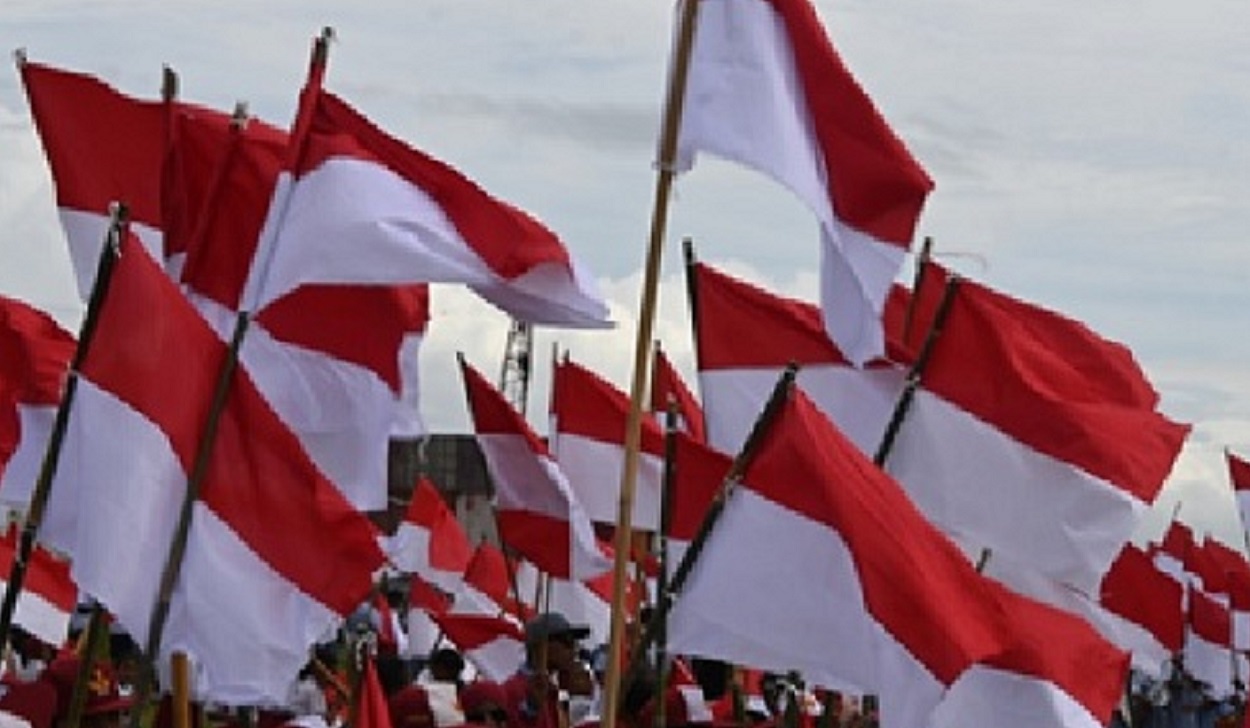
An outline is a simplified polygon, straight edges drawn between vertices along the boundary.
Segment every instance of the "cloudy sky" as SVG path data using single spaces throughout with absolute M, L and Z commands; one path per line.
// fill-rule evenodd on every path
M 816 6 L 845 61 L 937 183 L 919 225 L 947 264 L 1012 295 L 1061 311 L 1130 346 L 1162 394 L 1164 411 L 1196 428 L 1147 529 L 1158 529 L 1182 496 L 1182 517 L 1239 544 L 1221 449 L 1250 454 L 1250 45 L 1250 5 L 1243 0 L 997 3 L 956 0 L 819 0 Z M 492 192 L 532 212 L 555 230 L 599 279 L 620 324 L 614 333 L 539 332 L 530 413 L 545 409 L 547 361 L 555 344 L 626 388 L 630 372 L 640 272 L 654 191 L 653 159 L 672 19 L 668 0 L 399 0 L 353 3 L 314 1 L 5 0 L 0 6 L 0 47 L 25 49 L 32 60 L 96 74 L 129 94 L 156 96 L 163 64 L 179 72 L 183 98 L 224 108 L 246 99 L 253 114 L 283 126 L 290 122 L 312 35 L 328 24 L 336 30 L 327 85 L 390 132 L 453 164 Z M 784 294 L 815 298 L 816 230 L 812 216 L 788 194 L 752 174 L 709 159 L 676 186 L 656 333 L 688 375 L 694 374 L 676 242 L 690 235 L 703 259 Z M 31 301 L 75 328 L 80 314 L 53 205 L 50 181 L 14 69 L 0 76 L 0 292 Z M 456 290 L 437 288 L 433 328 L 423 354 L 426 419 L 435 431 L 467 431 L 453 354 L 459 350 L 486 372 L 499 371 L 507 319 Z

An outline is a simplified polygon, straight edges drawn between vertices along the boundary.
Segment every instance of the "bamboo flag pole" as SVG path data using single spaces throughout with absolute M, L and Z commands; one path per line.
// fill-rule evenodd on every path
M 87 696 L 87 688 L 92 672 L 100 654 L 109 628 L 105 623 L 103 607 L 97 602 L 93 602 L 88 620 L 81 649 L 79 653 L 79 663 L 65 716 L 60 728 L 78 728 L 82 718 Z
M 173 719 L 173 728 L 191 728 L 190 689 L 190 672 L 188 655 L 180 651 L 172 654 L 171 659 L 171 699 Z
M 74 355 L 69 367 L 63 395 L 58 406 L 39 474 L 34 487 L 18 541 L 0 609 L 0 645 L 7 644 L 18 597 L 22 589 L 29 562 L 44 515 L 58 468 L 69 415 L 77 390 L 80 368 L 93 338 L 100 308 L 107 294 L 121 238 L 127 228 L 128 212 L 124 204 L 114 203 L 110 211 L 110 223 L 100 251 L 95 278 Z
M 923 373 L 931 357 L 933 349 L 941 333 L 961 279 L 956 275 L 951 275 L 948 279 L 933 320 L 920 350 L 907 375 L 903 390 L 896 404 L 880 444 L 873 459 L 880 468 L 884 466 L 899 432 L 903 421 L 913 401 Z
M 160 578 L 155 604 L 149 619 L 148 632 L 136 687 L 136 701 L 130 720 L 130 728 L 140 728 L 140 718 L 151 698 L 155 677 L 155 667 L 174 592 L 178 582 L 189 538 L 194 507 L 209 466 L 221 416 L 225 408 L 238 363 L 239 351 L 249 323 L 249 315 L 241 311 L 237 316 L 232 338 L 220 368 L 210 406 L 183 497 L 171 544 Z
M 605 677 L 602 711 L 602 728 L 616 728 L 620 689 L 626 582 L 626 564 L 629 554 L 635 484 L 638 467 L 643 395 L 648 381 L 649 358 L 648 352 L 652 336 L 658 287 L 658 277 L 667 221 L 667 213 L 675 171 L 676 151 L 698 6 L 697 0 L 686 0 L 682 5 L 661 141 L 651 228 L 645 263 L 630 396 L 630 406 L 626 423 L 624 460 L 621 477 L 616 529 L 607 673 Z
M 635 653 L 631 656 L 629 676 L 637 675 L 643 664 L 641 657 L 656 639 L 661 625 L 665 625 L 673 603 L 682 590 L 730 496 L 791 393 L 797 376 L 798 366 L 792 363 L 783 371 L 741 449 L 734 459 L 724 477 L 720 491 L 708 507 L 700 526 L 675 570 L 666 590 L 658 595 L 656 606 L 644 630 Z

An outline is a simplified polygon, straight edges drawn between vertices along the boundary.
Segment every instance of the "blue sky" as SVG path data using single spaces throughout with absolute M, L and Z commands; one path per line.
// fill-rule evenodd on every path
M 1010 294 L 1060 311 L 1131 347 L 1161 393 L 1165 412 L 1196 427 L 1149 528 L 1183 495 L 1183 515 L 1238 543 L 1220 450 L 1250 454 L 1250 48 L 1250 5 L 1238 0 L 1107 2 L 983 3 L 964 0 L 826 0 L 816 5 L 846 63 L 937 183 L 919 225 L 949 265 Z M 539 332 L 531 413 L 545 410 L 548 352 L 555 343 L 625 387 L 632 361 L 633 319 L 654 188 L 653 158 L 671 26 L 671 5 L 657 0 L 435 0 L 356 3 L 298 1 L 8 0 L 0 7 L 0 47 L 25 48 L 32 59 L 99 75 L 130 94 L 156 95 L 163 63 L 180 72 L 183 98 L 224 108 L 245 99 L 254 113 L 279 125 L 289 123 L 312 37 L 325 24 L 337 29 L 327 84 L 384 128 L 456 166 L 488 189 L 545 220 L 600 279 L 621 324 L 615 333 Z M 658 335 L 688 374 L 693 372 L 676 241 L 692 235 L 702 258 L 786 294 L 815 297 L 816 234 L 812 216 L 782 189 L 731 165 L 705 160 L 678 184 L 670 222 Z M 13 69 L 0 73 L 0 291 L 42 305 L 73 326 L 79 315 L 43 160 Z M 459 349 L 486 371 L 497 371 L 508 321 L 457 290 L 435 291 L 435 324 L 423 353 L 426 419 L 435 431 L 468 427 L 452 355 Z

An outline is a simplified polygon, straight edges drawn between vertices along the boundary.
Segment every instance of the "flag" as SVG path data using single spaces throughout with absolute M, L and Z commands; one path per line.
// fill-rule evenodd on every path
M 656 346 L 652 374 L 651 399 L 650 409 L 656 416 L 657 421 L 663 426 L 670 401 L 675 403 L 677 408 L 679 428 L 696 441 L 705 442 L 706 438 L 703 409 L 696 398 L 662 349 Z
M 393 728 L 386 695 L 379 679 L 373 657 L 365 657 L 364 662 L 353 725 L 363 728 Z
M 1223 575 L 1223 592 L 1227 595 L 1232 621 L 1232 646 L 1239 650 L 1250 649 L 1250 561 L 1240 552 L 1208 536 L 1204 540 L 1203 548 L 1212 567 Z
M 1186 566 L 1190 559 L 1189 553 L 1196 548 L 1192 530 L 1184 523 L 1173 518 L 1159 542 L 1148 547 L 1147 551 L 1158 569 L 1183 586 L 1191 581 Z
M 173 593 L 158 662 L 167 664 L 171 652 L 184 651 L 198 668 L 197 696 L 229 704 L 261 704 L 285 699 L 288 687 L 307 660 L 308 648 L 364 600 L 383 561 L 373 526 L 323 477 L 258 391 L 244 366 L 234 370 L 193 513 L 179 580 Z M 100 312 L 93 345 L 84 362 L 50 506 L 78 508 L 77 528 L 68 546 L 73 576 L 84 592 L 100 600 L 140 644 L 146 643 L 160 573 L 168 557 L 177 519 L 227 348 L 132 237 L 122 242 L 109 294 Z
M 544 445 L 521 416 L 483 376 L 462 359 L 461 366 L 467 397 L 479 444 L 495 487 L 496 515 L 502 541 L 530 560 L 542 570 L 556 577 L 582 579 L 593 578 L 612 568 L 612 559 L 595 537 L 590 519 L 573 494 L 566 478 Z
M 520 595 L 514 592 L 516 570 L 501 550 L 484 540 L 476 548 L 464 572 L 463 581 L 451 590 L 454 596 L 452 611 L 463 614 L 481 614 L 493 616 L 507 615 L 520 622 L 527 620 L 531 611 Z
M 551 395 L 552 423 L 551 451 L 575 496 L 591 520 L 600 523 L 615 524 L 618 517 L 620 477 L 625 457 L 624 440 L 630 402 L 627 395 L 590 370 L 567 359 L 556 364 Z M 651 530 L 658 528 L 664 463 L 664 435 L 659 426 L 649 418 L 641 422 L 639 454 L 631 524 L 638 529 Z
M 1233 691 L 1233 654 L 1230 649 L 1232 636 L 1231 617 L 1227 606 L 1191 584 L 1188 594 L 1187 624 L 1188 628 L 1183 653 L 1184 666 L 1190 675 L 1208 684 L 1211 695 L 1218 698 L 1228 697 Z
M 489 680 L 501 682 L 515 674 L 525 660 L 525 644 L 524 635 L 520 627 L 508 620 L 496 616 L 454 614 L 448 613 L 434 616 L 436 622 L 448 640 L 454 644 L 471 664 Z
M 13 621 L 42 641 L 53 646 L 61 645 L 67 639 L 70 620 L 76 609 L 78 588 L 70 578 L 69 563 L 36 545 L 27 561 L 22 590 L 19 594 Z M 19 531 L 17 524 L 13 524 L 0 539 L 0 568 L 4 581 L 0 581 L 0 590 L 5 588 L 17 550 Z
M 958 705 L 957 723 L 1013 726 L 1022 705 L 1034 710 L 1031 720 L 1058 724 L 1056 712 L 1090 726 L 1105 724 L 1122 690 L 1128 660 L 1074 617 L 1018 596 L 976 573 L 960 551 L 923 518 L 896 483 L 875 467 L 796 388 L 768 428 L 681 591 L 671 614 L 669 645 L 674 652 L 705 655 L 775 671 L 798 670 L 815 685 L 882 695 L 882 726 L 951 725 L 928 720 L 945 698 Z M 1073 684 L 1078 665 L 1087 671 Z
M 393 564 L 402 571 L 415 574 L 447 589 L 461 580 L 473 554 L 473 549 L 461 525 L 431 481 L 422 476 L 417 482 L 404 517 L 389 540 L 386 551 Z
M 1146 552 L 1128 543 L 1113 563 L 1100 586 L 1099 603 L 1108 611 L 1129 624 L 1121 632 L 1123 639 L 1116 642 L 1132 652 L 1135 666 L 1159 678 L 1169 657 L 1182 648 L 1184 634 L 1183 587 L 1157 568 Z
M 0 501 L 23 510 L 28 504 L 40 471 L 70 363 L 76 347 L 74 337 L 62 329 L 51 316 L 23 302 L 0 295 Z
M 922 378 L 885 464 L 929 519 L 974 552 L 982 548 L 1091 594 L 1161 487 L 1189 429 L 1157 412 L 1157 395 L 1125 347 L 1102 338 L 1079 323 L 967 280 L 961 282 Z M 906 369 L 917 356 L 913 343 L 901 341 L 905 291 L 893 296 L 886 312 L 893 363 L 882 361 L 861 370 L 852 367 L 819 328 L 815 307 L 746 285 L 700 264 L 694 270 L 697 304 L 696 343 L 710 442 L 720 450 L 735 451 L 766 397 L 769 382 L 790 360 L 800 364 L 799 382 L 863 452 L 877 454 L 903 389 Z M 933 319 L 946 274 L 932 263 L 915 309 L 919 332 Z
M 522 211 L 491 196 L 456 170 L 388 135 L 345 102 L 321 88 L 321 69 L 315 66 L 302 95 L 286 169 L 278 182 L 266 227 L 273 236 L 259 246 L 245 297 L 261 308 L 299 286 L 310 284 L 403 284 L 441 282 L 465 284 L 514 318 L 536 324 L 590 327 L 608 326 L 607 308 L 595 286 L 553 232 Z
M 1243 532 L 1250 529 L 1250 463 L 1226 450 L 1225 454 L 1229 473 L 1230 482 L 1233 488 Z
M 836 52 L 808 0 L 720 0 L 699 3 L 678 143 L 678 171 L 690 169 L 698 152 L 707 152 L 762 172 L 793 192 L 815 215 L 820 226 L 823 323 L 833 339 L 855 363 L 865 362 L 883 351 L 880 317 L 886 295 L 912 241 L 917 221 L 933 182 L 888 125 Z

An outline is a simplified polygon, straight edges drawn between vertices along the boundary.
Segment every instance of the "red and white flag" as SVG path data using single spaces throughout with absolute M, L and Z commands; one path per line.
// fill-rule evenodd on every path
M 613 568 L 609 549 L 598 542 L 587 514 L 573 493 L 565 476 L 544 445 L 523 418 L 477 370 L 462 360 L 461 365 L 469 407 L 475 426 L 478 442 L 495 486 L 496 514 L 502 541 L 552 576 L 576 579 L 591 579 Z
M 772 423 L 729 500 L 675 604 L 670 621 L 670 647 L 676 652 L 706 655 L 770 670 L 800 670 L 813 684 L 882 695 L 882 726 L 952 725 L 928 722 L 943 699 L 957 700 L 956 724 L 975 714 L 978 725 L 1011 725 L 1022 705 L 1032 712 L 1031 725 L 1103 725 L 1121 692 L 1128 659 L 1074 617 L 1019 597 L 978 574 L 954 545 L 923 518 L 896 483 L 871 464 L 800 391 L 794 391 Z M 1078 665 L 1087 666 L 1080 685 L 1072 685 Z
M 1186 566 L 1190 559 L 1190 553 L 1196 546 L 1192 530 L 1183 522 L 1173 519 L 1157 544 L 1149 544 L 1147 551 L 1158 569 L 1183 586 L 1187 585 L 1191 579 Z
M 1088 593 L 1094 593 L 1103 574 L 1160 490 L 1188 430 L 1156 411 L 1156 393 L 1126 348 L 1101 338 L 1077 322 L 963 280 L 885 465 L 931 521 L 974 552 L 983 548 Z M 827 415 L 866 453 L 878 452 L 917 349 L 900 341 L 905 295 L 892 296 L 886 315 L 894 363 L 853 369 L 819 328 L 815 307 L 776 296 L 699 265 L 695 267 L 698 357 L 711 443 L 720 450 L 735 451 L 766 398 L 770 381 L 790 360 L 800 363 L 799 380 Z M 924 332 L 942 294 L 944 273 L 932 264 L 917 304 L 915 330 Z
M 678 146 L 678 170 L 690 169 L 698 152 L 710 153 L 762 172 L 793 192 L 815 215 L 820 224 L 823 322 L 841 349 L 858 364 L 884 351 L 880 319 L 884 300 L 910 246 L 925 198 L 934 186 L 930 178 L 904 146 L 838 56 L 809 0 L 704 0 L 699 2 Z
M 1162 676 L 1164 665 L 1183 645 L 1184 632 L 1183 587 L 1158 568 L 1146 552 L 1128 543 L 1113 563 L 1100 586 L 1099 605 L 1120 620 L 1116 643 L 1132 652 L 1134 666 L 1158 677 Z
M 566 359 L 557 363 L 553 377 L 551 401 L 552 436 L 550 440 L 551 451 L 574 494 L 591 520 L 599 523 L 616 524 L 618 516 L 620 482 L 625 456 L 624 446 L 629 397 L 612 384 L 588 369 Z M 660 503 L 664 466 L 664 434 L 654 420 L 642 419 L 632 522 L 637 529 L 655 530 L 659 525 Z
M 1233 654 L 1231 650 L 1232 630 L 1231 616 L 1227 605 L 1191 585 L 1188 594 L 1187 618 L 1186 623 L 1188 627 L 1183 651 L 1184 665 L 1190 675 L 1208 684 L 1211 696 L 1222 698 L 1233 692 Z
M 1223 575 L 1223 589 L 1228 598 L 1228 604 L 1232 620 L 1232 646 L 1238 650 L 1250 650 L 1250 564 L 1243 553 L 1207 536 L 1204 540 L 1203 548 L 1211 565 Z
M 494 681 L 501 682 L 512 676 L 521 666 L 525 658 L 525 646 L 524 635 L 520 627 L 506 619 L 494 616 L 444 613 L 433 617 L 445 636 L 481 674 Z
M 60 327 L 51 316 L 16 299 L 0 296 L 0 502 L 21 510 L 27 506 L 40 472 L 71 360 L 76 348 L 74 337 Z
M 196 666 L 197 695 L 229 704 L 262 704 L 285 699 L 290 683 L 307 660 L 307 649 L 366 598 L 384 558 L 376 542 L 376 529 L 321 474 L 257 389 L 244 366 L 234 370 L 193 514 L 180 576 L 173 594 L 158 660 L 165 663 L 175 650 L 188 654 Z M 77 527 L 68 549 L 74 577 L 84 592 L 100 600 L 139 643 L 146 642 L 160 574 L 169 554 L 176 523 L 227 348 L 133 237 L 124 238 L 107 298 L 101 309 L 91 350 L 85 358 L 52 499 L 77 510 Z
M 454 601 L 451 611 L 458 614 L 480 614 L 494 616 L 508 615 L 519 623 L 528 619 L 531 610 L 522 597 L 516 593 L 516 569 L 502 551 L 484 540 L 475 549 L 463 575 L 463 581 L 452 590 Z
M 1233 490 L 1243 531 L 1250 531 L 1250 463 L 1226 450 L 1226 457 L 1230 480 Z
M 71 579 L 68 562 L 51 554 L 40 546 L 36 546 L 27 561 L 23 587 L 18 597 L 12 621 L 49 645 L 58 646 L 67 640 L 70 620 L 77 605 L 78 587 Z M 17 550 L 20 527 L 14 523 L 0 540 L 0 590 L 5 588 Z
M 418 479 L 406 513 L 395 532 L 387 541 L 386 549 L 389 560 L 401 571 L 415 574 L 448 590 L 463 580 L 463 576 L 473 554 L 473 549 L 461 525 L 432 482 L 423 477 Z
M 277 185 L 266 226 L 269 235 L 260 244 L 245 299 L 260 309 L 303 284 L 406 284 L 426 282 L 462 283 L 517 319 L 537 324 L 589 327 L 607 327 L 608 310 L 595 285 L 553 232 L 523 211 L 493 197 L 456 170 L 385 133 L 348 104 L 321 87 L 323 68 L 314 61 L 295 123 L 287 166 Z
M 679 428 L 696 441 L 706 442 L 706 434 L 702 407 L 663 350 L 656 346 L 652 371 L 651 402 L 650 409 L 655 415 L 657 422 L 663 427 L 670 402 L 675 403 L 679 420 Z

